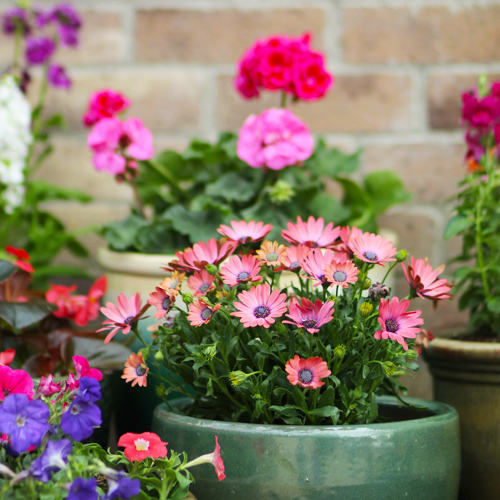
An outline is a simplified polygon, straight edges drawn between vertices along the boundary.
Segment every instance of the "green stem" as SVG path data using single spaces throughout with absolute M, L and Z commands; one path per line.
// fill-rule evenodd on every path
M 282 91 L 281 94 L 281 98 L 280 107 L 282 108 L 286 108 L 287 106 L 287 95 L 285 91 Z
M 139 212 L 142 217 L 147 220 L 147 218 L 144 207 L 144 204 L 140 195 L 134 175 L 133 174 L 129 176 L 128 181 L 132 189 L 137 206 Z

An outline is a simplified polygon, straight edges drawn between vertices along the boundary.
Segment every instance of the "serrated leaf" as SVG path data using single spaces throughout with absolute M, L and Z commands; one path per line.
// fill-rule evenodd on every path
M 230 201 L 238 201 L 245 202 L 251 199 L 254 194 L 254 188 L 251 183 L 248 182 L 235 172 L 231 172 L 222 176 L 215 182 L 206 186 L 206 194 L 210 196 L 220 197 L 225 200 Z

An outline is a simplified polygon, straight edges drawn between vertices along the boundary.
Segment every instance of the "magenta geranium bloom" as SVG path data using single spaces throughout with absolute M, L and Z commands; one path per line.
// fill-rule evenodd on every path
M 251 222 L 239 221 L 241 222 L 234 221 L 230 221 L 231 227 L 222 224 L 217 231 L 232 241 L 242 244 L 257 242 L 261 240 L 272 230 L 273 226 L 270 224 L 265 224 L 262 222 L 249 221 Z
M 103 118 L 110 118 L 124 111 L 130 105 L 130 101 L 122 94 L 109 89 L 104 89 L 95 93 L 90 97 L 88 109 L 83 118 L 83 122 L 85 126 L 90 126 Z
M 324 248 L 332 247 L 335 243 L 335 241 L 340 234 L 341 228 L 336 226 L 334 229 L 333 223 L 329 222 L 325 228 L 324 223 L 324 219 L 320 217 L 316 220 L 312 215 L 308 218 L 307 222 L 303 222 L 299 215 L 296 224 L 289 222 L 287 224 L 288 230 L 282 230 L 282 237 L 290 243 L 298 245 L 304 245 L 311 248 L 319 247 Z
M 359 270 L 350 259 L 340 263 L 336 258 L 329 264 L 328 264 L 325 270 L 325 276 L 327 281 L 333 285 L 341 286 L 347 289 L 350 283 L 355 283 L 358 279 Z
M 244 123 L 239 133 L 237 148 L 237 156 L 249 165 L 256 168 L 266 167 L 275 170 L 280 170 L 288 166 L 295 165 L 307 159 L 312 155 L 314 147 L 314 140 L 306 125 L 289 110 L 282 108 L 272 108 L 265 111 L 260 115 L 250 115 Z
M 407 351 L 408 347 L 404 339 L 407 338 L 416 338 L 417 333 L 421 330 L 419 326 L 423 324 L 423 319 L 419 317 L 421 313 L 421 310 L 410 312 L 406 312 L 410 304 L 410 300 L 404 299 L 400 302 L 396 296 L 389 299 L 381 299 L 379 310 L 379 316 L 378 320 L 381 326 L 381 330 L 375 332 L 374 337 L 377 339 L 389 339 L 394 340 L 403 346 L 404 350 Z
M 98 330 L 99 331 L 111 330 L 106 337 L 104 341 L 105 344 L 109 343 L 114 336 L 121 330 L 124 335 L 128 334 L 133 326 L 139 319 L 141 311 L 141 300 L 139 292 L 135 294 L 128 300 L 123 293 L 118 296 L 116 305 L 110 302 L 106 303 L 106 307 L 101 307 L 100 310 L 108 319 L 103 322 L 104 327 Z
M 310 333 L 317 333 L 319 328 L 333 319 L 334 307 L 334 301 L 327 301 L 325 304 L 318 299 L 313 304 L 309 299 L 302 297 L 300 306 L 297 299 L 293 298 L 290 304 L 289 312 L 286 316 L 290 318 L 293 321 L 283 320 L 283 323 L 295 324 L 297 327 L 306 329 Z
M 30 400 L 32 397 L 34 388 L 34 384 L 32 379 L 26 371 L 19 369 L 15 370 L 5 365 L 0 365 L 0 401 L 2 401 L 11 394 L 25 394 Z
M 357 235 L 349 239 L 348 245 L 356 257 L 361 260 L 373 264 L 378 264 L 384 267 L 384 262 L 388 262 L 397 260 L 393 257 L 397 254 L 397 249 L 393 246 L 391 242 L 379 235 L 376 235 L 372 233 L 365 232 L 365 233 Z
M 160 287 L 156 287 L 154 292 L 150 293 L 150 297 L 147 301 L 148 304 L 156 307 L 157 311 L 154 315 L 155 319 L 160 319 L 164 318 L 175 302 L 175 294 L 170 294 L 166 292 L 166 290 Z
M 452 285 L 445 279 L 438 279 L 439 274 L 444 271 L 446 266 L 442 265 L 433 270 L 432 266 L 428 264 L 426 259 L 415 259 L 411 256 L 411 260 L 407 267 L 402 263 L 404 274 L 407 281 L 410 286 L 419 297 L 433 300 L 436 304 L 441 300 L 450 298 L 450 292 Z
M 253 255 L 243 255 L 242 257 L 236 256 L 231 257 L 221 269 L 220 274 L 224 283 L 230 287 L 238 286 L 236 285 L 250 281 L 254 282 L 262 279 L 259 274 L 261 267 L 258 260 Z
M 293 359 L 290 360 L 286 363 L 285 370 L 288 374 L 287 378 L 292 385 L 300 385 L 301 387 L 315 389 L 325 385 L 320 379 L 325 378 L 331 375 L 331 371 L 329 370 L 326 362 L 322 358 L 318 357 L 305 359 L 295 355 Z
M 203 299 L 200 299 L 190 304 L 189 305 L 189 313 L 187 318 L 191 325 L 196 327 L 200 326 L 204 324 L 208 324 L 213 314 L 220 308 L 220 304 L 218 304 L 213 307 L 209 306 Z
M 188 279 L 187 283 L 188 287 L 193 291 L 193 296 L 196 297 L 204 296 L 215 289 L 214 281 L 216 276 L 211 275 L 204 269 L 196 272 Z
M 238 295 L 238 299 L 242 302 L 234 302 L 234 307 L 238 310 L 230 313 L 231 315 L 239 317 L 241 322 L 246 328 L 251 327 L 262 326 L 268 329 L 271 324 L 275 323 L 275 318 L 282 316 L 287 308 L 286 302 L 287 296 L 279 290 L 271 291 L 269 284 L 261 284 L 251 288 L 249 291 L 244 291 Z
M 324 285 L 329 285 L 326 275 L 326 270 L 335 259 L 335 255 L 333 251 L 329 249 L 324 250 L 317 248 L 312 250 L 301 260 L 302 269 L 309 275 L 305 278 L 317 280 L 315 281 L 314 286 Z

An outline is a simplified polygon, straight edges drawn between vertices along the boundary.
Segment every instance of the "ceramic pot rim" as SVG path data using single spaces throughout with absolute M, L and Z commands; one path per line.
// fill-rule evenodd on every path
M 459 340 L 442 338 L 436 338 L 430 342 L 424 352 L 424 357 L 431 360 L 436 359 L 455 359 L 465 362 L 495 364 L 500 364 L 500 342 L 483 342 Z

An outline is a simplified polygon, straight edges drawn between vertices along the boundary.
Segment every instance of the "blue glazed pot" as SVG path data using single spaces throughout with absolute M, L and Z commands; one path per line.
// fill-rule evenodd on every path
M 385 396 L 379 400 L 380 415 L 392 417 L 395 421 L 366 425 L 338 426 L 288 426 L 233 423 L 198 419 L 170 412 L 164 403 L 156 408 L 153 418 L 153 430 L 177 452 L 186 451 L 190 460 L 214 449 L 217 434 L 226 470 L 226 479 L 219 482 L 211 465 L 198 466 L 191 469 L 196 482 L 190 489 L 199 500 L 375 500 L 457 500 L 460 466 L 460 443 L 457 411 L 445 404 L 414 399 L 408 399 L 412 404 L 428 407 L 423 412 L 399 406 L 397 400 Z

